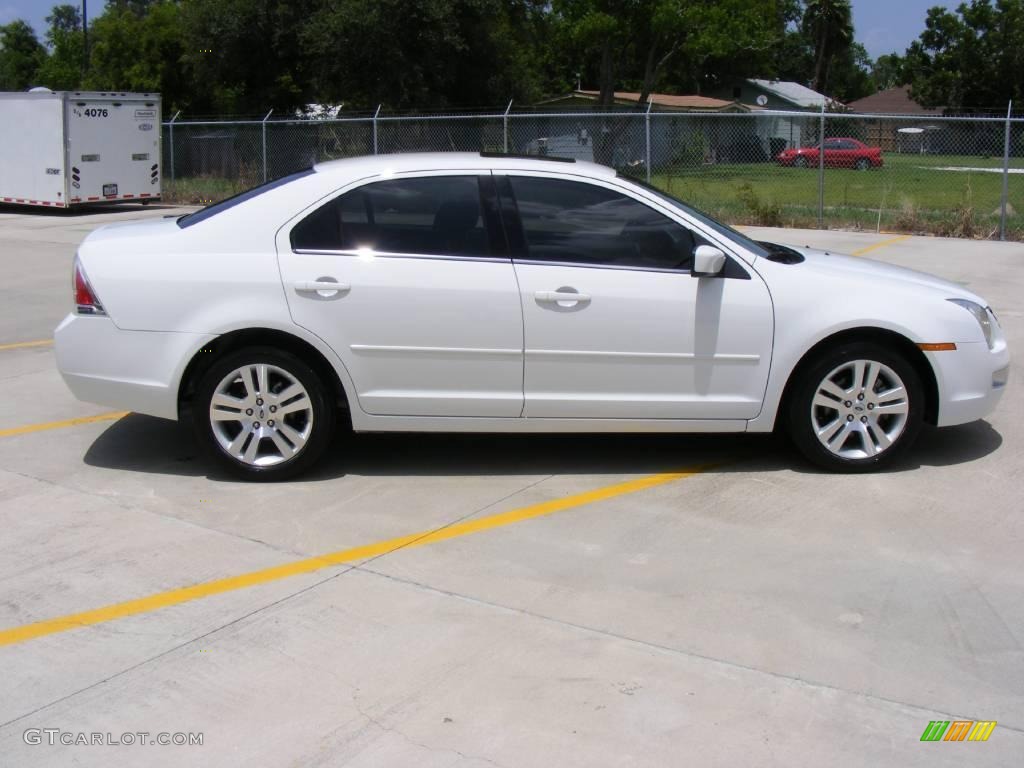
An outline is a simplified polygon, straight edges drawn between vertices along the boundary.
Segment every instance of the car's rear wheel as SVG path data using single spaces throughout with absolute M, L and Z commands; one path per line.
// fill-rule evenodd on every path
M 278 480 L 292 477 L 314 465 L 329 444 L 335 427 L 335 414 L 326 385 L 316 373 L 298 357 L 290 353 L 270 348 L 253 347 L 234 352 L 213 364 L 203 375 L 198 385 L 193 410 L 193 421 L 198 438 L 213 458 L 232 473 L 249 480 Z
M 865 171 L 870 169 L 871 165 L 870 161 L 865 158 L 861 158 L 856 161 L 855 168 L 860 171 Z
M 794 161 L 794 165 L 799 168 L 804 168 L 808 166 L 808 161 L 806 157 L 802 156 L 797 156 Z
M 826 469 L 843 472 L 871 471 L 887 465 L 904 453 L 915 440 L 922 424 L 924 409 L 924 389 L 916 369 L 901 356 L 885 347 L 870 343 L 850 343 L 824 353 L 803 369 L 790 397 L 788 419 L 790 433 L 797 446 L 808 459 Z

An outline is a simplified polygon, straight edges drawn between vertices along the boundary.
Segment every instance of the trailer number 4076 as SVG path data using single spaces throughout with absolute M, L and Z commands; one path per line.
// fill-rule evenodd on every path
M 88 108 L 84 110 L 84 116 L 89 117 L 95 117 L 106 118 L 109 114 L 108 109 L 102 108 Z

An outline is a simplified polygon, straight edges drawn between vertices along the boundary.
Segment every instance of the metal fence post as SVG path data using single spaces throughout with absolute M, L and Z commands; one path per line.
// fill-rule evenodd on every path
M 263 182 L 266 183 L 268 178 L 266 130 L 266 123 L 273 111 L 271 108 L 261 123 L 262 133 L 262 155 L 263 177 Z
M 651 184 L 651 131 L 650 114 L 653 102 L 652 97 L 649 96 L 647 107 L 645 114 L 645 155 L 646 183 Z
M 508 116 L 514 100 L 510 100 L 503 115 L 503 140 L 504 152 L 508 154 Z
M 1005 127 L 1004 150 L 1004 164 L 1002 186 L 1000 220 L 1000 240 L 1005 242 L 1006 234 L 1006 225 L 1008 201 L 1008 189 L 1009 165 L 1011 138 L 1011 127 L 1012 99 L 1008 104 L 1006 123 Z
M 372 126 L 373 150 L 374 155 L 378 155 L 378 118 L 382 105 L 379 104 L 373 118 Z
M 170 160 L 170 174 L 172 182 L 175 180 L 175 156 L 174 133 L 173 127 L 176 120 L 180 114 L 180 110 L 178 110 L 169 123 Z
M 818 201 L 818 228 L 823 230 L 824 204 L 824 183 L 825 177 L 824 173 L 825 139 L 825 100 L 823 99 L 820 119 L 819 146 L 818 150 L 819 158 Z

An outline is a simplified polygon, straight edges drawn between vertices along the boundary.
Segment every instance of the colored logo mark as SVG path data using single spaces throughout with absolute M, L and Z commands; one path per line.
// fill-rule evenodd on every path
M 930 721 L 919 741 L 987 741 L 997 724 L 997 721 Z

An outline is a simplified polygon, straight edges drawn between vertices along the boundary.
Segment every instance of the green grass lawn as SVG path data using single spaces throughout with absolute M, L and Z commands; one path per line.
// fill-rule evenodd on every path
M 825 169 L 825 218 L 827 226 L 914 231 L 987 237 L 998 224 L 1003 174 L 989 172 L 949 171 L 943 167 L 1000 168 L 1001 158 L 885 154 L 883 168 L 866 171 Z M 742 223 L 779 223 L 792 226 L 817 225 L 818 169 L 780 167 L 770 163 L 753 164 L 720 164 L 653 175 L 652 182 L 682 199 L 719 217 Z M 1019 231 L 1024 227 L 1024 174 L 1009 175 L 1009 201 L 1018 214 L 1009 218 L 1008 226 Z M 753 193 L 743 192 L 746 184 Z

